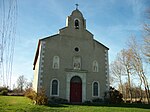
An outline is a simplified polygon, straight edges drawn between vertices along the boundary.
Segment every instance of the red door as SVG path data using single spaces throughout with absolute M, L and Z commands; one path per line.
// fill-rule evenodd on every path
M 82 102 L 82 82 L 80 78 L 76 76 L 72 78 L 70 84 L 70 102 Z

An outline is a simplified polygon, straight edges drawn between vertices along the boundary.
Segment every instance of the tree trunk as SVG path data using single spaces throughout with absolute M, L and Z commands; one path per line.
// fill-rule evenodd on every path
M 150 103 L 150 93 L 148 83 L 145 75 L 144 74 L 143 72 L 142 77 L 144 83 L 146 95 L 148 103 L 149 105 Z
M 121 88 L 121 92 L 123 95 L 123 86 L 121 78 L 121 76 L 119 80 Z
M 139 74 L 140 82 L 140 100 L 144 99 L 143 98 L 142 93 L 142 86 L 141 88 L 142 84 L 142 79 Z
M 127 70 L 128 78 L 128 83 L 129 91 L 130 103 L 132 103 L 132 94 L 131 85 L 130 74 L 129 70 Z

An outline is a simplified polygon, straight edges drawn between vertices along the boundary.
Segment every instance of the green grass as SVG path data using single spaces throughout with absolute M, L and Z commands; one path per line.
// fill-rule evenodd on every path
M 136 105 L 138 104 L 131 105 L 127 104 L 129 105 L 121 104 L 123 105 L 104 105 L 98 106 L 100 105 L 95 106 L 79 105 L 61 105 L 41 106 L 32 104 L 31 100 L 27 98 L 23 97 L 13 96 L 0 96 L 0 112 L 150 112 L 150 105 Z

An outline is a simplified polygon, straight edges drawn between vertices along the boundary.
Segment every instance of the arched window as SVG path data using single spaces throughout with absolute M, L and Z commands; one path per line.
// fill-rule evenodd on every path
M 94 72 L 98 72 L 99 70 L 98 63 L 95 59 L 95 61 L 93 61 L 93 67 L 92 65 L 93 71 Z
M 58 96 L 59 87 L 59 83 L 58 80 L 54 79 L 53 81 L 52 79 L 51 86 L 51 95 L 54 96 Z
M 79 29 L 79 20 L 77 18 L 75 21 L 75 29 Z
M 74 56 L 73 59 L 73 68 L 76 69 L 81 69 L 81 57 L 77 56 Z
M 92 85 L 92 96 L 95 97 L 99 97 L 99 83 L 96 81 L 94 81 Z
M 59 56 L 54 56 L 53 59 L 53 69 L 59 69 Z

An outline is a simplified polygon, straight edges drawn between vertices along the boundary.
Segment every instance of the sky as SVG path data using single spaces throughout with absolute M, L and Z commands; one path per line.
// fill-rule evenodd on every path
M 29 80 L 33 80 L 33 63 L 36 50 L 38 42 L 38 40 L 47 36 L 53 35 L 58 33 L 59 29 L 65 27 L 66 18 L 70 15 L 73 10 L 75 10 L 75 4 L 78 3 L 79 5 L 79 9 L 82 13 L 86 21 L 87 30 L 94 34 L 94 39 L 95 39 L 102 43 L 109 48 L 109 64 L 114 60 L 116 55 L 121 49 L 125 48 L 127 39 L 132 35 L 135 35 L 139 41 L 141 41 L 143 28 L 143 25 L 145 21 L 145 12 L 148 7 L 150 7 L 150 0 L 18 0 L 18 11 L 17 20 L 15 50 L 13 64 L 13 69 L 12 82 L 15 83 L 18 76 L 23 75 Z

